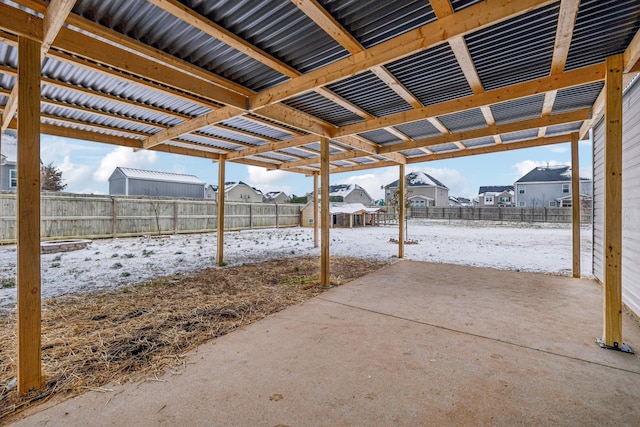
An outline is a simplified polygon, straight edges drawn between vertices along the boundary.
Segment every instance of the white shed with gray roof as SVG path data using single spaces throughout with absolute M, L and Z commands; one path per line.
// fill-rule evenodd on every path
M 205 183 L 195 176 L 191 175 L 137 169 L 120 167 L 116 167 L 109 179 L 109 195 L 118 195 L 187 198 L 204 198 L 204 191 Z

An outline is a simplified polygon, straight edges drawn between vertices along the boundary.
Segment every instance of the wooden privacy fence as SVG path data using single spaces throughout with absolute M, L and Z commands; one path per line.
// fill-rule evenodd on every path
M 149 234 L 165 234 L 210 232 L 216 230 L 217 204 L 214 200 L 198 199 L 177 199 L 119 196 L 103 196 L 60 193 L 43 193 L 41 200 L 41 238 L 45 240 L 85 238 L 101 238 L 139 236 Z M 286 204 L 246 203 L 226 202 L 225 207 L 225 230 L 235 230 L 253 228 L 287 227 L 300 225 L 300 204 Z M 14 243 L 16 238 L 16 202 L 14 193 L 0 193 L 0 243 Z
M 407 210 L 409 218 L 443 219 L 448 220 L 477 220 L 494 221 L 517 222 L 535 222 L 568 223 L 572 222 L 572 207 L 520 207 L 412 207 Z M 591 224 L 592 208 L 581 208 L 581 223 L 586 224 Z M 387 207 L 388 213 L 393 213 L 394 209 L 391 207 Z

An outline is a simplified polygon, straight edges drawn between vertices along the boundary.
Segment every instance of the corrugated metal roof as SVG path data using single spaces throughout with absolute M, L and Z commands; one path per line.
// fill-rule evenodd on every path
M 118 71 L 116 77 L 103 66 L 73 65 L 74 57 L 63 61 L 47 58 L 43 66 L 43 122 L 137 140 L 206 113 L 219 105 L 200 98 L 197 91 L 188 89 L 189 84 L 176 84 L 184 93 Z M 143 0 L 78 0 L 73 11 L 100 25 L 257 91 L 290 79 L 261 61 L 246 55 Z M 290 0 L 179 0 L 186 7 L 304 74 L 347 56 L 346 50 Z M 260 116 L 261 106 L 247 101 L 254 109 L 237 112 L 241 115 L 182 136 L 169 144 L 208 152 L 242 151 L 245 147 L 258 146 L 307 134 L 322 126 L 329 137 L 341 126 L 363 122 L 362 118 L 301 84 L 300 93 L 286 91 L 287 102 L 279 105 L 281 122 Z M 485 91 L 549 75 L 560 2 L 555 2 L 464 36 Z M 566 69 L 603 61 L 606 56 L 623 51 L 640 27 L 640 3 L 636 0 L 606 1 L 582 0 L 580 7 Z M 313 7 L 323 7 L 367 48 L 435 20 L 430 4 L 421 0 L 321 0 Z M 384 65 L 423 105 L 433 105 L 473 95 L 449 44 L 443 41 L 422 51 L 417 49 L 369 66 Z M 428 120 L 401 123 L 394 120 L 413 108 L 370 71 L 361 72 L 348 61 L 337 70 L 328 70 L 329 89 L 380 120 L 355 129 L 374 129 L 387 123 L 411 138 L 418 139 L 442 135 Z M 503 102 L 490 107 L 498 125 L 541 116 L 543 93 L 528 98 Z M 602 81 L 558 91 L 552 113 L 571 111 L 590 107 L 603 87 Z M 457 132 L 488 127 L 480 109 L 471 109 L 437 117 L 450 132 Z M 291 148 L 246 158 L 271 163 L 315 156 L 304 149 Z M 383 128 L 360 133 L 374 144 L 394 145 L 402 140 Z M 12 74 L 16 67 L 16 49 L 0 41 L 0 65 Z M 15 84 L 15 79 L 0 71 L 0 106 L 7 102 L 7 93 Z M 582 122 L 547 128 L 548 136 L 578 131 Z M 505 143 L 537 135 L 537 129 L 502 136 Z M 495 144 L 492 137 L 463 141 L 468 148 Z M 473 7 L 476 0 L 453 0 L 451 4 L 455 11 Z M 332 154 L 355 149 L 344 142 L 333 141 Z M 458 151 L 456 144 L 449 143 L 431 147 L 435 152 Z M 362 158 L 333 165 L 374 164 L 374 160 Z M 407 46 L 416 46 L 425 40 L 416 31 L 416 39 Z M 423 150 L 405 150 L 410 157 L 422 156 Z M 43 11 L 47 3 L 29 3 L 33 8 Z M 307 81 L 322 81 L 322 71 Z M 318 152 L 319 143 L 305 146 Z M 466 100 L 460 100 L 460 108 L 466 108 Z M 416 115 L 407 115 L 407 120 L 415 120 Z M 199 79 L 192 74 L 184 79 Z M 377 154 L 373 159 L 386 160 Z
M 501 138 L 504 143 L 508 143 L 518 141 L 533 139 L 537 138 L 538 132 L 537 128 L 536 129 L 528 130 L 509 133 L 503 134 Z
M 541 116 L 545 96 L 541 94 L 534 96 L 501 103 L 493 105 L 490 107 L 497 124 L 501 124 L 511 122 L 529 119 Z
M 438 117 L 439 120 L 452 132 L 462 132 L 462 131 L 486 127 L 487 125 L 486 121 L 480 109 L 473 109 Z
M 640 1 L 636 0 L 582 0 L 576 21 L 570 49 L 566 63 L 565 70 L 571 70 L 604 61 L 609 56 L 623 52 L 626 47 L 640 28 Z
M 320 0 L 319 3 L 334 16 L 337 21 L 366 48 L 373 46 L 405 32 L 435 20 L 435 15 L 428 2 L 420 0 L 398 0 L 376 1 L 348 0 Z
M 358 122 L 364 120 L 363 118 L 320 95 L 314 92 L 309 92 L 285 101 L 284 103 L 299 110 L 328 122 L 337 126 L 342 126 Z
M 495 141 L 493 137 L 486 137 L 482 138 L 478 138 L 470 140 L 466 140 L 464 141 L 464 145 L 468 148 L 476 148 L 486 146 L 495 145 Z
M 558 90 L 552 111 L 553 114 L 579 109 L 591 107 L 604 87 L 604 82 L 596 82 L 587 85 Z
M 474 62 L 479 76 L 485 90 L 490 90 L 549 75 L 555 37 L 555 31 L 549 31 L 550 28 L 556 29 L 559 8 L 559 4 L 555 3 L 487 28 L 465 36 L 469 51 Z
M 327 86 L 330 90 L 368 112 L 376 117 L 388 115 L 412 109 L 412 107 L 376 76 L 370 72 L 366 72 L 357 75 Z
M 410 56 L 401 60 L 390 63 L 386 67 L 401 83 L 425 105 L 430 105 L 473 94 L 471 89 L 451 49 L 448 44 L 443 44 Z
M 458 149 L 457 145 L 453 143 L 444 143 L 446 144 L 441 144 L 429 147 L 433 152 L 437 153 L 441 153 L 450 151 L 454 151 Z

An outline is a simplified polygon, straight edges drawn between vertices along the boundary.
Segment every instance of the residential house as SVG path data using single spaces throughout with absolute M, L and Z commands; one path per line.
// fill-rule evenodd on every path
M 449 196 L 449 206 L 452 207 L 464 207 L 473 206 L 473 203 L 471 199 L 463 197 Z
M 411 207 L 427 207 L 431 206 L 444 207 L 449 206 L 449 189 L 441 182 L 425 172 L 420 171 L 418 172 L 412 172 L 406 175 L 406 186 L 407 198 Z M 398 180 L 397 180 L 385 186 L 385 205 L 393 205 L 398 189 Z
M 329 208 L 330 216 L 330 227 L 349 227 L 347 228 L 370 226 L 375 226 L 379 225 L 379 214 L 385 211 L 383 207 L 367 207 L 361 203 L 330 202 Z M 301 225 L 305 227 L 313 227 L 313 202 L 308 202 L 301 211 Z M 320 202 L 317 207 L 320 210 Z M 317 217 L 320 218 L 320 211 Z
M 571 167 L 564 165 L 556 166 L 536 167 L 515 182 L 515 205 L 519 207 L 548 207 L 571 206 Z M 592 191 L 592 180 L 587 178 L 580 178 L 580 196 L 582 200 L 591 199 Z
M 11 136 L 3 134 L 1 143 L 0 164 L 0 190 L 7 191 L 15 191 L 17 187 L 17 173 L 16 164 L 17 154 L 15 138 Z
M 278 204 L 285 203 L 289 203 L 291 202 L 291 198 L 281 191 L 274 191 L 270 192 L 265 193 L 265 202 L 268 203 L 274 203 Z
M 241 181 L 232 181 L 230 182 L 225 182 L 224 193 L 225 191 L 225 201 L 230 202 L 263 203 L 264 199 L 264 195 L 260 190 Z M 208 185 L 205 191 L 205 198 L 217 200 L 218 185 Z
M 334 202 L 355 203 L 360 203 L 366 206 L 372 206 L 375 204 L 373 199 L 364 188 L 356 184 L 338 184 L 338 185 L 329 185 L 329 193 L 330 201 Z M 313 201 L 313 193 L 308 193 L 306 198 L 310 201 Z M 320 196 L 321 189 L 319 189 L 318 193 Z
M 478 199 L 478 206 L 505 207 L 509 207 L 514 206 L 514 185 L 506 185 L 504 186 L 482 186 L 479 188 Z
M 204 198 L 204 189 L 205 183 L 193 175 L 189 175 L 129 168 L 121 167 L 116 167 L 109 179 L 109 195 L 116 195 L 187 198 Z

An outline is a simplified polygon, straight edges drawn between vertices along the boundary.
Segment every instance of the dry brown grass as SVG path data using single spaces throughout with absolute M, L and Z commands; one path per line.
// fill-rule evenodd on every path
M 118 289 L 59 297 L 44 302 L 42 316 L 42 349 L 43 371 L 46 376 L 46 388 L 19 399 L 15 389 L 9 385 L 16 376 L 15 355 L 15 313 L 0 311 L 0 420 L 27 407 L 55 396 L 66 396 L 101 387 L 109 383 L 124 383 L 157 376 L 186 364 L 186 353 L 200 344 L 317 295 L 325 290 L 319 284 L 319 264 L 317 258 L 294 258 L 219 269 L 207 269 L 189 275 L 158 278 Z M 331 285 L 340 285 L 384 266 L 387 262 L 347 258 L 331 258 Z

